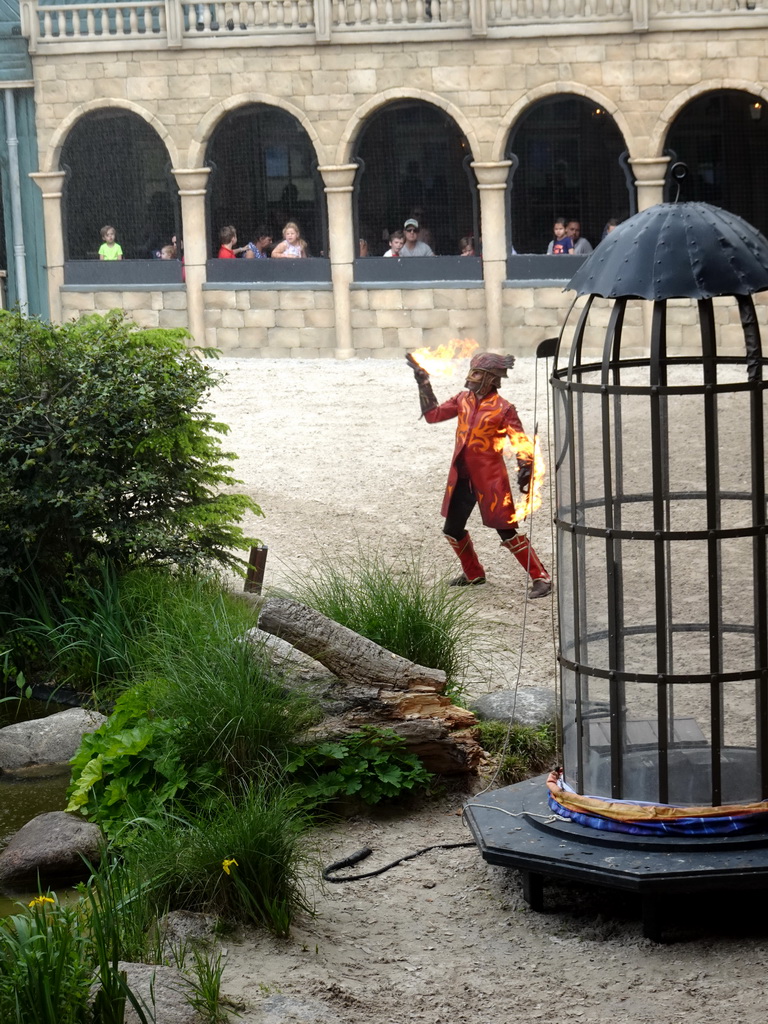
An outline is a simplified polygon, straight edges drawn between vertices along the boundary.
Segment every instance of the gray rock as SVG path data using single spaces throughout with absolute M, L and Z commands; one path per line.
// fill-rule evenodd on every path
M 169 959 L 189 951 L 196 946 L 210 944 L 214 938 L 218 919 L 215 915 L 198 912 L 176 910 L 166 914 L 156 923 L 163 951 Z
M 176 967 L 119 962 L 118 969 L 125 972 L 127 985 L 133 994 L 143 1006 L 146 1019 L 157 1024 L 200 1024 L 202 1018 L 189 1002 L 189 998 L 193 991 L 191 983 Z M 140 1024 L 140 1018 L 131 1003 L 126 1001 L 124 1024 Z
M 79 746 L 84 734 L 94 732 L 107 719 L 99 713 L 81 708 L 70 708 L 45 718 L 13 724 L 0 729 L 0 770 L 9 771 L 33 765 L 66 763 L 70 760 Z
M 70 883 L 88 878 L 89 874 L 83 858 L 95 865 L 99 862 L 102 835 L 98 826 L 62 811 L 54 811 L 37 815 L 17 832 L 0 855 L 0 885 L 17 887 L 31 884 L 36 887 L 38 874 L 43 887 Z
M 300 999 L 293 996 L 280 994 L 273 994 L 264 999 L 259 1006 L 259 1024 L 340 1024 L 338 1016 L 323 1002 L 312 999 Z
M 470 706 L 479 719 L 509 722 L 530 726 L 537 726 L 554 720 L 557 712 L 554 690 L 534 686 L 521 688 L 516 691 L 502 691 L 483 695 L 474 699 Z

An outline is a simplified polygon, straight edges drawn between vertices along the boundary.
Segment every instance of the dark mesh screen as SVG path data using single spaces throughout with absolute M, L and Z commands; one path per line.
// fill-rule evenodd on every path
M 87 115 L 73 127 L 62 149 L 60 165 L 68 170 L 63 201 L 65 246 L 65 259 L 98 258 L 98 250 L 101 244 L 100 229 L 107 224 L 114 227 L 125 258 L 149 258 L 176 233 L 179 220 L 178 187 L 171 173 L 168 153 L 155 131 L 139 117 L 131 113 L 106 110 Z
M 461 237 L 477 235 L 477 228 L 473 190 L 465 164 L 469 151 L 467 140 L 452 119 L 436 108 L 422 102 L 408 102 L 389 105 L 369 120 L 359 135 L 356 154 L 362 162 L 357 181 L 357 235 L 367 241 L 369 255 L 380 256 L 387 250 L 389 232 L 402 228 L 405 220 L 413 216 L 421 226 L 420 239 L 426 241 L 437 255 L 459 255 Z
M 731 90 L 709 93 L 689 103 L 680 113 L 670 129 L 667 140 L 667 153 L 688 166 L 688 174 L 679 186 L 679 201 L 704 201 L 738 214 L 762 231 L 768 234 L 768 196 L 765 185 L 765 170 L 768 165 L 768 111 L 758 97 L 744 92 Z M 674 201 L 678 195 L 678 182 L 669 180 L 666 191 L 666 201 Z
M 601 240 L 606 223 L 611 218 L 626 219 L 631 209 L 629 186 L 619 160 L 625 148 L 623 139 L 611 116 L 588 100 L 570 97 L 545 100 L 535 105 L 519 120 L 510 137 L 508 157 L 518 162 L 512 180 L 510 207 L 511 242 L 518 253 L 545 253 L 552 236 L 552 225 L 557 217 L 581 221 L 581 234 L 595 246 Z
M 262 225 L 267 226 L 276 244 L 281 239 L 283 226 L 289 221 L 296 221 L 307 244 L 309 256 L 327 255 L 327 232 L 325 226 L 325 198 L 322 179 L 316 168 L 316 155 L 307 133 L 294 117 L 274 107 L 254 105 L 228 115 L 212 136 L 206 160 L 212 168 L 209 186 L 209 239 L 211 256 L 217 255 L 219 244 L 219 229 L 229 224 L 236 228 L 239 246 L 254 240 L 257 228 Z

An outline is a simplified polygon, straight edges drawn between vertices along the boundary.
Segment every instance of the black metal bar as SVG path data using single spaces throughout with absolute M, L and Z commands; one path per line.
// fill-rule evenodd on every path
M 665 447 L 661 388 L 666 384 L 666 301 L 655 301 L 653 308 L 651 338 L 650 374 L 652 390 L 650 400 L 651 446 L 653 501 L 653 525 L 657 533 L 654 543 L 656 648 L 657 673 L 661 676 L 668 671 L 667 600 L 665 542 L 661 535 L 665 520 L 665 468 L 660 460 Z M 667 686 L 661 677 L 657 685 L 658 752 L 658 802 L 667 803 L 669 798 L 668 730 Z
M 570 536 L 573 609 L 572 629 L 573 633 L 574 661 L 582 662 L 583 608 L 583 576 L 579 556 L 579 537 L 572 531 Z M 571 523 L 575 523 L 578 513 L 577 491 L 578 467 L 583 466 L 583 432 L 577 432 L 575 420 L 574 389 L 568 388 L 568 430 L 571 441 L 569 452 L 569 462 L 571 506 L 570 511 Z M 586 737 L 583 726 L 582 709 L 583 703 L 589 699 L 588 689 L 582 685 L 582 675 L 577 671 L 575 680 L 577 755 L 577 791 L 583 792 L 585 773 L 585 747 Z M 569 382 L 577 363 L 575 353 L 580 352 L 592 298 L 589 298 L 579 318 L 569 359 Z
M 750 398 L 752 513 L 753 526 L 765 528 L 766 523 L 766 507 L 764 393 L 761 387 L 762 351 L 760 331 L 751 296 L 737 296 L 741 323 L 744 331 L 748 376 L 752 386 Z M 757 530 L 753 542 L 753 612 L 755 647 L 754 651 L 755 669 L 759 673 L 756 684 L 756 731 L 761 799 L 768 799 L 768 581 L 766 573 L 766 538 L 764 530 Z
M 719 528 L 721 524 L 719 450 L 719 437 L 717 397 L 710 388 L 717 384 L 716 339 L 712 299 L 700 299 L 698 303 L 703 362 L 704 383 L 709 386 L 704 395 L 704 427 L 707 539 L 708 612 L 710 625 L 709 661 L 711 676 L 710 693 L 711 765 L 711 799 L 713 807 L 722 804 L 722 778 L 723 716 L 721 675 L 723 667 L 721 629 L 722 625 L 722 583 Z
M 618 299 L 613 306 L 605 341 L 603 365 L 602 426 L 604 507 L 606 534 L 605 544 L 609 667 L 614 670 L 619 667 L 621 641 L 618 623 L 621 618 L 620 604 L 624 604 L 617 576 L 620 569 L 615 560 L 613 533 L 615 504 L 612 467 L 611 397 L 608 364 L 611 350 L 620 343 L 626 303 L 626 299 Z M 613 798 L 620 799 L 622 795 L 624 720 L 624 704 L 622 688 L 616 678 L 612 675 L 609 686 L 609 700 L 611 759 L 611 790 Z

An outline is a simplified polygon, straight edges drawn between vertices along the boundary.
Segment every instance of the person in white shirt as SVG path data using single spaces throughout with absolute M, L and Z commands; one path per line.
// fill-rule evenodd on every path
M 399 255 L 402 257 L 409 256 L 423 257 L 435 255 L 431 247 L 424 242 L 418 241 L 419 224 L 415 219 L 410 218 L 404 223 L 405 243 Z

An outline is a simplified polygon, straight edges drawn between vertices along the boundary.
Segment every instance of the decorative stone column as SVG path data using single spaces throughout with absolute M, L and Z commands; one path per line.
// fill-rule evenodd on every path
M 635 183 L 637 190 L 637 208 L 639 213 L 652 206 L 663 202 L 663 192 L 667 167 L 670 157 L 665 155 L 660 157 L 638 158 L 630 158 L 629 162 L 635 176 Z
M 350 288 L 353 280 L 354 259 L 356 254 L 353 228 L 352 197 L 355 175 L 358 169 L 357 164 L 319 166 L 318 170 L 324 179 L 328 213 L 329 240 L 336 340 L 335 357 L 341 359 L 354 357 L 355 351 L 352 341 Z
M 207 234 L 205 212 L 205 199 L 210 168 L 187 169 L 171 168 L 179 187 L 181 202 L 182 234 L 185 278 L 186 288 L 188 328 L 196 344 L 203 347 L 206 343 L 204 298 L 202 287 L 206 281 L 207 243 Z
M 52 323 L 62 323 L 62 307 L 61 292 L 64 282 L 64 254 L 62 220 L 62 201 L 63 189 L 66 172 L 62 171 L 29 173 L 29 177 L 35 182 L 42 192 L 47 271 L 49 313 Z
M 506 274 L 506 263 L 507 255 L 505 194 L 511 160 L 494 162 L 474 162 L 470 164 L 476 175 L 480 200 L 480 209 L 483 267 L 486 309 L 487 346 L 489 350 L 503 351 L 504 346 L 502 322 L 502 289 Z

